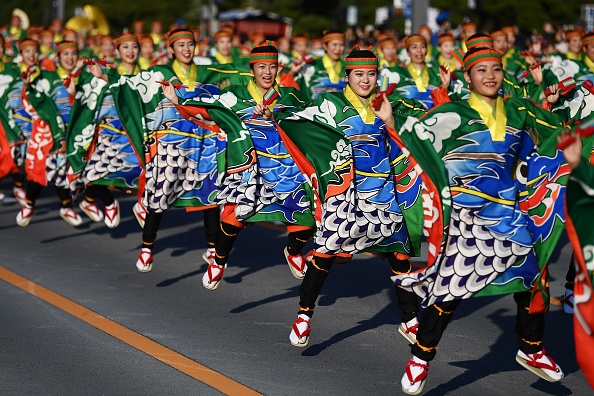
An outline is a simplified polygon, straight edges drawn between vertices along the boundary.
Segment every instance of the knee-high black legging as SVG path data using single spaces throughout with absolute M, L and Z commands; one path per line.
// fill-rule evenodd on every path
M 26 201 L 28 205 L 34 206 L 41 193 L 44 186 L 34 181 L 29 181 L 27 188 Z M 60 201 L 60 207 L 63 208 L 72 207 L 71 193 L 68 188 L 58 187 L 56 185 L 56 192 Z
M 455 300 L 435 304 L 424 309 L 417 333 L 417 342 L 411 346 L 412 353 L 419 358 L 428 361 L 432 360 L 435 356 L 437 346 L 446 328 L 452 317 L 454 311 L 462 300 Z M 516 325 L 515 330 L 519 337 L 518 342 L 519 348 L 525 353 L 530 354 L 538 352 L 542 349 L 542 341 L 544 333 L 544 313 L 529 314 L 529 308 L 531 297 L 531 291 L 514 293 L 514 299 L 517 306 Z

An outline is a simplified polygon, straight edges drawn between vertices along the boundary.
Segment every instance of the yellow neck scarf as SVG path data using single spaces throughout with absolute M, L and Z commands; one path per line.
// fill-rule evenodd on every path
M 198 70 L 197 66 L 193 63 L 190 64 L 187 71 L 183 67 L 177 60 L 174 60 L 172 67 L 176 75 L 185 86 L 187 86 L 186 90 L 192 92 L 195 90 L 196 83 Z
M 429 73 L 425 65 L 422 70 L 418 70 L 411 62 L 406 68 L 413 79 L 417 88 L 419 92 L 426 92 L 429 81 Z
M 581 53 L 576 53 L 578 54 L 568 51 L 567 50 L 566 57 L 566 58 L 572 60 L 576 60 L 581 61 L 583 56 L 583 54 Z
M 438 60 L 439 64 L 447 67 L 449 69 L 448 70 L 452 71 L 456 70 L 456 61 L 454 57 L 453 57 L 448 61 L 442 56 L 444 55 L 439 55 Z
M 69 73 L 69 72 L 65 70 L 62 66 L 58 66 L 56 70 L 57 73 L 61 79 L 64 79 L 68 77 Z
M 594 72 L 594 61 L 591 60 L 588 56 L 584 56 L 584 62 L 589 69 L 593 72 Z
M 432 44 L 427 44 L 427 50 L 425 60 L 427 62 L 431 62 L 433 54 L 433 49 Z
M 380 68 L 387 67 L 392 67 L 396 66 L 397 62 L 398 61 L 387 61 L 384 57 L 380 58 L 379 63 Z
M 468 102 L 471 108 L 478 112 L 481 118 L 489 130 L 493 141 L 504 141 L 505 139 L 506 127 L 507 119 L 504 105 L 501 97 L 496 97 L 495 106 L 492 107 L 481 98 L 473 92 L 471 92 Z
M 141 56 L 138 60 L 138 64 L 141 70 L 145 70 L 149 68 L 151 65 L 151 61 Z
M 3 61 L 0 60 L 0 73 L 3 73 L 5 69 L 5 65 Z
M 376 116 L 371 107 L 376 95 L 372 94 L 368 99 L 364 101 L 357 95 L 354 92 L 349 85 L 347 85 L 344 92 L 345 97 L 352 105 L 359 114 L 365 124 L 374 124 Z
M 247 88 L 252 97 L 256 102 L 257 103 L 261 103 L 263 100 L 263 96 L 264 94 L 259 87 L 255 84 L 254 80 L 250 80 L 248 84 Z M 271 104 L 267 106 L 272 112 L 273 110 L 276 105 L 277 100 L 274 100 Z M 274 86 L 278 93 L 278 86 Z
M 134 66 L 132 73 L 129 73 L 125 67 L 123 63 L 119 63 L 117 67 L 117 72 L 121 75 L 134 75 L 140 73 L 141 70 L 140 69 L 137 63 Z
M 225 56 L 221 54 L 217 51 L 215 54 L 215 58 L 219 64 L 228 64 L 232 63 L 233 60 L 231 55 L 227 56 Z
M 36 65 L 35 70 L 31 75 L 29 81 L 33 81 L 42 73 L 38 65 L 37 67 Z M 26 72 L 28 68 L 25 64 L 21 64 L 20 67 L 20 72 L 22 73 Z
M 342 62 L 340 61 L 334 62 L 325 54 L 322 59 L 324 67 L 328 73 L 329 78 L 332 83 L 338 83 L 340 79 L 340 74 L 342 70 Z

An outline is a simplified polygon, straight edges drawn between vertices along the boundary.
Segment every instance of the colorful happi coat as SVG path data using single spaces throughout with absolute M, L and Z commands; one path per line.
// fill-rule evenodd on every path
M 226 136 L 227 142 L 226 173 L 219 192 L 216 198 L 216 203 L 225 207 L 224 214 L 233 210 L 237 219 L 244 222 L 279 221 L 288 224 L 304 225 L 314 228 L 315 222 L 312 214 L 308 191 L 309 186 L 281 139 L 274 122 L 265 120 L 260 117 L 253 117 L 255 105 L 263 101 L 263 94 L 252 80 L 247 86 L 233 86 L 210 98 L 189 99 L 183 102 L 181 112 L 193 117 L 205 108 L 209 116 L 216 124 L 216 130 Z M 304 107 L 304 101 L 298 90 L 291 88 L 275 87 L 276 92 L 281 96 L 268 105 L 271 110 L 277 112 L 297 106 Z
M 322 58 L 319 58 L 303 66 L 303 67 L 295 77 L 295 81 L 298 85 L 301 92 L 309 98 L 314 99 L 321 94 L 327 92 L 343 92 L 346 85 L 345 76 L 345 61 L 333 62 L 326 54 Z
M 447 185 L 438 185 L 444 204 L 451 204 L 450 212 L 443 231 L 444 238 L 439 261 L 425 269 L 393 278 L 398 285 L 421 295 L 425 307 L 437 302 L 530 290 L 534 291 L 531 308 L 535 312 L 545 310 L 548 304 L 547 277 L 547 262 L 564 227 L 563 197 L 569 169 L 561 152 L 556 149 L 556 136 L 561 129 L 561 119 L 556 115 L 543 110 L 526 100 L 498 98 L 496 108 L 497 120 L 473 93 L 468 101 L 446 103 L 429 112 L 421 120 L 409 119 L 398 132 L 415 157 L 434 155 L 441 159 L 447 176 Z
M 145 168 L 145 179 L 142 196 L 142 204 L 151 211 L 162 212 L 173 206 L 189 207 L 202 207 L 214 205 L 224 168 L 218 165 L 218 158 L 225 158 L 226 140 L 216 133 L 183 118 L 174 105 L 163 95 L 160 82 L 178 84 L 177 95 L 183 99 L 209 97 L 232 84 L 245 85 L 253 77 L 248 73 L 241 73 L 228 65 L 208 66 L 199 66 L 192 64 L 187 74 L 175 60 L 171 66 L 155 66 L 132 77 L 110 75 L 110 89 L 123 126 L 133 141 L 142 141 L 143 164 Z
M 124 129 L 107 82 L 88 73 L 83 72 L 79 77 L 76 85 L 77 91 L 71 114 L 66 136 L 66 147 L 67 157 L 72 170 L 70 188 L 76 190 L 78 185 L 96 184 L 123 189 L 137 189 L 140 175 L 143 169 L 142 162 L 143 151 L 142 140 L 138 134 L 128 135 Z M 111 69 L 110 73 L 120 74 L 117 69 Z
M 590 163 L 585 156 L 576 168 L 572 170 L 568 184 L 566 196 L 567 222 L 567 230 L 574 252 L 574 256 L 576 263 L 576 275 L 574 289 L 574 330 L 577 360 L 590 386 L 594 387 L 594 363 L 591 358 L 594 347 L 594 230 L 591 223 L 594 218 L 594 163 Z
M 431 95 L 431 92 L 439 87 L 441 83 L 438 67 L 425 66 L 420 75 L 421 76 L 417 76 L 416 69 L 412 63 L 405 67 L 399 66 L 380 69 L 380 75 L 389 78 L 390 83 L 396 84 L 397 93 L 403 97 L 416 100 L 422 102 L 427 108 L 431 109 L 434 105 Z
M 317 230 L 314 239 L 316 252 L 327 254 L 353 254 L 368 249 L 387 252 L 398 252 L 411 255 L 418 254 L 423 219 L 422 204 L 422 176 L 409 161 L 408 154 L 388 133 L 383 122 L 377 118 L 370 107 L 373 98 L 364 104 L 347 85 L 344 93 L 326 93 L 319 96 L 305 109 L 297 109 L 275 114 L 282 139 L 311 186 Z M 422 104 L 394 95 L 391 100 L 395 113 L 419 115 L 426 111 Z M 410 224 L 404 219 L 408 216 L 413 220 Z
M 66 175 L 68 170 L 64 150 L 65 128 L 68 122 L 71 107 L 67 91 L 57 73 L 38 69 L 31 76 L 31 83 L 23 94 L 23 85 L 22 81 L 13 85 L 12 89 L 8 94 L 8 105 L 13 112 L 13 118 L 19 129 L 19 135 L 16 140 L 26 141 L 26 145 L 18 145 L 21 150 L 13 151 L 15 160 L 19 164 L 24 161 L 24 165 L 28 180 L 34 181 L 44 186 L 50 183 L 60 187 L 67 187 Z
M 19 140 L 19 130 L 13 117 L 13 112 L 9 105 L 9 93 L 15 91 L 15 86 L 22 84 L 19 76 L 20 72 L 18 66 L 12 63 L 2 63 L 0 60 L 0 179 L 11 173 L 19 172 L 15 159 L 19 157 L 16 152 L 20 143 L 24 144 L 24 142 Z

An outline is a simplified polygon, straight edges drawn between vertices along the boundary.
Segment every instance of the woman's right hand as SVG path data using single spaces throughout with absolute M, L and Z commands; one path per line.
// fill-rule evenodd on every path
M 162 85 L 162 88 L 164 96 L 175 105 L 179 104 L 179 99 L 172 84 L 168 84 L 166 85 Z

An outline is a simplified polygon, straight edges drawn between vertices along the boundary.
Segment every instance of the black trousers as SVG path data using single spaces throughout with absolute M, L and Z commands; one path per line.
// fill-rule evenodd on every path
M 216 250 L 215 261 L 217 265 L 223 265 L 227 263 L 231 251 L 239 233 L 240 233 L 243 228 L 222 221 L 220 224 L 220 229 L 217 237 L 215 246 Z M 314 229 L 308 229 L 291 232 L 288 235 L 287 249 L 290 255 L 296 255 L 300 253 L 309 239 L 315 231 Z
M 299 314 L 305 314 L 311 317 L 314 311 L 316 301 L 332 266 L 335 256 L 326 258 L 316 257 L 309 263 L 307 271 L 300 287 L 300 293 Z M 417 295 L 413 293 L 395 286 L 395 290 L 399 308 L 401 312 L 401 322 L 407 322 L 416 317 L 419 311 Z M 387 258 L 394 273 L 408 273 L 412 269 L 408 260 L 401 260 L 390 254 Z
M 26 201 L 29 205 L 34 206 L 36 201 L 41 194 L 42 190 L 44 186 L 38 183 L 30 180 L 27 186 Z M 60 201 L 60 208 L 72 207 L 71 194 L 70 189 L 56 186 L 56 192 L 58 197 Z
M 157 236 L 157 232 L 160 226 L 162 218 L 164 212 L 155 212 L 151 210 L 148 210 L 145 217 L 145 224 L 143 228 L 142 241 L 142 248 L 147 248 L 152 249 Z M 207 209 L 203 211 L 203 215 L 206 241 L 209 247 L 214 246 L 218 232 L 220 217 L 218 208 L 211 209 Z
M 85 199 L 89 202 L 94 202 L 98 197 L 106 207 L 113 204 L 115 200 L 112 193 L 109 191 L 108 187 L 100 185 L 87 185 L 85 188 Z
M 421 359 L 428 361 L 432 360 L 435 356 L 437 346 L 445 330 L 453 315 L 454 310 L 458 307 L 462 300 L 456 300 L 441 303 L 437 303 L 423 310 L 423 314 L 419 326 L 417 334 L 417 342 L 410 347 L 413 355 Z M 517 305 L 516 325 L 515 330 L 519 337 L 518 342 L 519 349 L 528 354 L 539 352 L 542 348 L 542 339 L 544 335 L 544 313 L 532 314 L 528 312 L 531 296 L 531 291 L 514 293 L 514 299 Z

